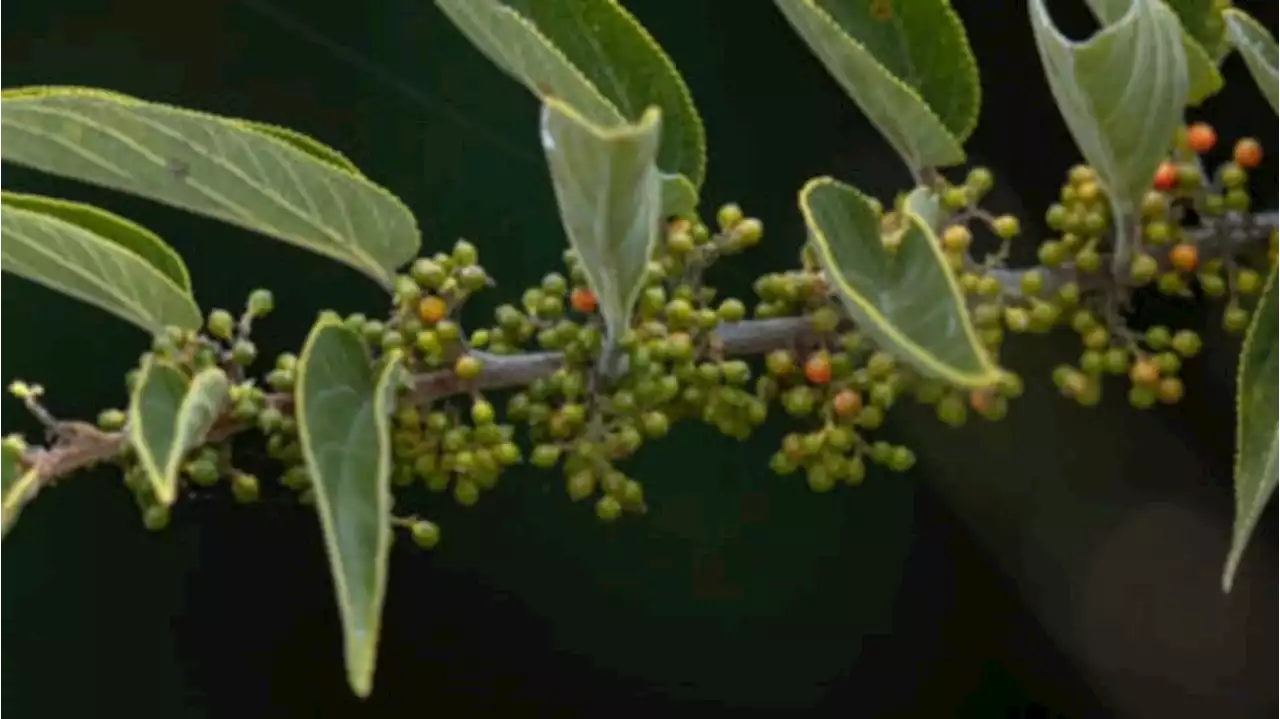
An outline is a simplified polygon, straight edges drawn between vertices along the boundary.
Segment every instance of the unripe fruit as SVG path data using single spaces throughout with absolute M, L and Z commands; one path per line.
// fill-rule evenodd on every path
M 551 444 L 538 444 L 533 450 L 530 461 L 534 466 L 545 469 L 553 466 L 559 461 L 561 450 L 559 446 Z
M 967 250 L 971 242 L 972 238 L 971 234 L 967 227 L 960 225 L 951 225 L 946 228 L 943 233 L 942 238 L 943 247 L 948 251 L 958 253 Z
M 480 359 L 469 354 L 459 356 L 455 362 L 454 370 L 457 376 L 463 380 L 470 380 L 476 378 L 480 373 L 482 369 L 482 363 Z
M 411 526 L 411 535 L 415 544 L 424 549 L 430 549 L 436 546 L 439 542 L 441 533 L 439 527 L 434 523 L 427 520 L 416 520 Z
M 481 399 L 473 402 L 470 412 L 473 423 L 478 426 L 493 423 L 495 413 L 492 405 L 487 401 Z
M 206 325 L 210 335 L 223 340 L 230 340 L 235 335 L 236 325 L 236 321 L 229 311 L 221 309 L 215 309 L 209 313 Z
M 1251 269 L 1246 268 L 1242 268 L 1237 271 L 1235 279 L 1236 289 L 1243 295 L 1247 296 L 1256 294 L 1261 288 L 1264 281 L 1259 273 Z
M 751 217 L 743 220 L 732 230 L 732 238 L 743 245 L 748 247 L 757 244 L 763 237 L 764 232 L 763 223 L 757 218 Z
M 990 190 L 994 183 L 994 179 L 990 170 L 984 167 L 974 167 L 968 173 L 965 180 L 965 184 L 972 195 L 976 198 L 980 197 Z
M 254 502 L 258 499 L 260 492 L 260 484 L 257 478 L 253 475 L 242 473 L 237 473 L 233 475 L 232 484 L 232 494 L 237 501 L 244 503 Z
M 1189 358 L 1195 356 L 1200 350 L 1202 346 L 1202 341 L 1198 334 L 1190 330 L 1181 330 L 1173 336 L 1171 344 L 1174 351 L 1183 356 Z
M 468 507 L 473 506 L 477 503 L 480 497 L 481 490 L 478 484 L 468 479 L 459 478 L 454 484 L 453 489 L 453 495 L 455 500 L 459 505 Z
M 1153 257 L 1146 254 L 1138 254 L 1132 259 L 1130 269 L 1130 279 L 1136 285 L 1145 285 L 1154 279 L 1159 270 L 1159 262 Z
M 467 267 L 475 264 L 478 260 L 478 251 L 474 245 L 464 239 L 459 239 L 454 245 L 451 256 L 453 263 L 459 267 Z
M 1010 215 L 1003 215 L 995 218 L 992 222 L 992 229 L 995 234 L 1002 239 L 1009 240 L 1016 236 L 1020 231 L 1020 225 L 1017 217 Z
M 410 274 L 414 281 L 426 289 L 433 290 L 439 289 L 447 277 L 447 272 L 437 263 L 427 258 L 418 258 L 410 268 Z
M 118 431 L 124 426 L 127 420 L 126 414 L 122 411 L 117 409 L 108 409 L 99 413 L 97 420 L 98 427 L 105 431 Z
M 605 495 L 600 498 L 595 505 L 595 513 L 600 520 L 606 522 L 612 522 L 618 519 L 622 513 L 623 508 L 621 502 L 611 495 Z
M 738 224 L 744 218 L 744 214 L 740 206 L 734 203 L 726 203 L 719 208 L 717 212 L 717 223 L 722 231 L 728 231 Z
M 1247 328 L 1249 321 L 1249 315 L 1248 311 L 1233 302 L 1224 310 L 1223 319 L 1223 328 L 1230 332 L 1240 332 Z

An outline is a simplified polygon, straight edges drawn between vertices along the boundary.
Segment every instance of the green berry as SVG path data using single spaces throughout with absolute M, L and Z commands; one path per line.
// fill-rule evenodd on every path
M 1038 295 L 1043 291 L 1044 285 L 1044 275 L 1040 272 L 1036 270 L 1029 270 L 1021 274 L 1020 283 L 1023 294 L 1034 296 Z
M 247 366 L 253 363 L 257 356 L 257 348 L 252 342 L 246 339 L 235 341 L 231 351 L 231 361 L 241 366 Z
M 151 531 L 158 531 L 162 530 L 168 526 L 171 518 L 169 508 L 161 504 L 150 504 L 145 509 L 143 513 L 143 520 L 145 528 Z
M 255 289 L 249 296 L 246 305 L 246 312 L 252 317 L 262 317 L 270 313 L 274 307 L 274 300 L 273 295 L 269 290 L 263 289 Z
M 117 409 L 108 409 L 100 412 L 97 418 L 97 423 L 100 429 L 107 431 L 117 431 L 124 427 L 127 420 L 126 414 L 122 411 Z
M 889 455 L 885 463 L 887 467 L 893 471 L 902 472 L 908 471 L 914 466 L 916 459 L 914 453 L 907 447 L 900 446 L 895 448 Z
M 237 473 L 233 475 L 232 486 L 232 493 L 236 500 L 240 502 L 247 503 L 253 502 L 257 500 L 260 493 L 260 484 L 256 476 L 244 473 Z
M 530 461 L 534 466 L 546 469 L 552 467 L 559 461 L 561 450 L 559 446 L 551 444 L 538 444 L 534 449 Z
M 1145 285 L 1155 278 L 1159 270 L 1159 263 L 1155 258 L 1147 254 L 1138 254 L 1131 260 L 1130 273 L 1130 279 L 1136 285 Z
M 1235 280 L 1237 290 L 1243 295 L 1254 295 L 1259 291 L 1263 283 L 1263 279 L 1259 273 L 1251 269 L 1246 268 L 1242 268 L 1237 271 Z
M 950 210 L 961 210 L 967 207 L 970 202 L 970 195 L 966 188 L 961 186 L 953 186 L 946 189 L 943 194 L 942 199 L 944 206 Z
M 473 423 L 477 426 L 491 424 L 494 420 L 495 412 L 492 404 L 485 400 L 479 399 L 472 404 L 470 412 Z
M 1059 265 L 1065 258 L 1066 252 L 1060 242 L 1050 240 L 1042 243 L 1038 249 L 1037 254 L 1039 262 L 1047 267 L 1053 267 Z
M 1168 347 L 1172 338 L 1170 331 L 1167 327 L 1159 325 L 1155 325 L 1148 328 L 1144 334 L 1144 339 L 1146 343 L 1151 349 L 1159 351 Z
M 466 507 L 474 506 L 479 501 L 481 490 L 480 486 L 475 482 L 468 479 L 460 478 L 454 483 L 453 490 L 453 495 L 456 502 L 460 505 Z
M 755 245 L 763 238 L 764 231 L 763 224 L 759 219 L 752 217 L 743 220 L 736 225 L 733 229 L 731 237 L 743 246 L 748 247 Z
M 470 354 L 466 354 L 458 357 L 455 363 L 454 370 L 456 375 L 461 379 L 465 381 L 475 379 L 481 373 L 482 367 L 482 363 L 480 359 Z
M 1235 333 L 1244 331 L 1247 327 L 1249 322 L 1249 312 L 1232 301 L 1224 311 L 1223 318 L 1223 326 L 1227 331 Z
M 968 173 L 965 180 L 965 184 L 971 193 L 975 198 L 979 198 L 986 194 L 992 187 L 994 183 L 994 179 L 990 170 L 984 167 L 974 167 Z
M 717 223 L 723 232 L 733 229 L 744 217 L 743 211 L 736 203 L 728 203 L 721 206 L 717 212 Z
M 194 483 L 201 486 L 211 486 L 215 484 L 219 478 L 218 470 L 216 462 L 208 458 L 199 458 L 185 465 L 184 470 Z
M 420 547 L 426 549 L 430 549 L 435 547 L 439 543 L 441 534 L 439 527 L 433 522 L 426 520 L 416 520 L 411 526 L 411 535 L 414 542 Z
M 1199 352 L 1202 347 L 1202 341 L 1199 335 L 1193 331 L 1189 330 L 1180 330 L 1173 337 L 1171 343 L 1173 350 L 1182 356 L 1189 358 L 1195 356 Z
M 823 333 L 834 331 L 838 327 L 840 320 L 839 314 L 833 307 L 827 306 L 823 306 L 813 311 L 810 317 L 812 325 L 815 331 Z
M 1011 239 L 1020 233 L 1020 225 L 1018 219 L 1012 215 L 1002 215 L 994 219 L 991 226 L 994 233 L 1002 239 L 1007 240 Z
M 428 258 L 419 258 L 411 265 L 410 274 L 414 281 L 427 290 L 438 290 L 443 284 L 447 277 L 447 273 L 441 265 Z
M 616 498 L 610 495 L 604 495 L 595 503 L 595 513 L 600 520 L 606 522 L 612 522 L 616 520 L 621 516 L 623 508 L 621 502 Z
M 744 318 L 746 311 L 744 304 L 739 300 L 730 297 L 722 302 L 717 311 L 720 319 L 726 322 L 736 322 L 740 321 Z
M 596 485 L 595 475 L 588 469 L 583 469 L 569 475 L 566 479 L 566 489 L 569 496 L 572 501 L 579 501 L 587 498 L 595 493 Z
M 219 339 L 226 340 L 231 340 L 235 334 L 236 330 L 236 321 L 230 312 L 223 309 L 215 309 L 210 312 L 206 322 L 207 329 L 211 335 Z
M 1046 212 L 1045 220 L 1050 229 L 1057 231 L 1061 231 L 1064 227 L 1068 213 L 1066 209 L 1062 204 L 1055 203 L 1050 206 Z
M 452 250 L 451 258 L 453 263 L 459 267 L 467 267 L 475 264 L 478 260 L 478 250 L 474 245 L 464 239 L 459 239 L 455 244 Z

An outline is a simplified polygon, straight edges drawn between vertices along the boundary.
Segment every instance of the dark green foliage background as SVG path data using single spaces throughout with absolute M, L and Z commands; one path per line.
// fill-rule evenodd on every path
M 118 479 L 106 471 L 73 478 L 30 507 L 4 547 L 3 702 L 19 718 L 130 711 L 136 716 L 361 716 L 492 710 L 508 716 L 621 714 L 773 708 L 868 716 L 1004 716 L 1038 707 L 1070 715 L 1252 716 L 1275 711 L 1276 514 L 1269 512 L 1229 598 L 1216 589 L 1228 539 L 1235 341 L 1220 336 L 1216 311 L 1149 299 L 1138 320 L 1205 327 L 1209 350 L 1186 369 L 1189 398 L 1178 408 L 1140 415 L 1113 394 L 1100 409 L 1083 410 L 1053 396 L 1048 370 L 1080 350 L 1066 334 L 1011 342 L 1005 360 L 1027 379 L 1028 391 L 1002 423 L 949 431 L 915 408 L 894 412 L 884 435 L 914 446 L 920 463 L 905 477 L 875 472 L 863 489 L 814 497 L 798 479 L 774 477 L 765 464 L 787 423 L 774 420 L 746 446 L 689 425 L 643 451 L 631 471 L 646 482 L 652 514 L 602 528 L 587 507 L 569 504 L 557 474 L 515 470 L 473 510 L 434 498 L 423 508 L 445 528 L 445 542 L 432 554 L 396 548 L 375 695 L 361 707 L 343 682 L 337 621 L 318 528 L 311 510 L 279 504 L 241 509 L 222 496 L 184 503 L 167 533 L 147 534 Z M 58 0 L 12 6 L 4 33 L 4 84 L 83 84 L 297 128 L 341 149 L 418 213 L 429 251 L 469 237 L 500 286 L 470 314 L 477 319 L 557 264 L 563 242 L 535 132 L 535 103 L 483 60 L 426 0 L 380 0 L 366 4 L 252 0 L 168 4 L 145 0 Z M 627 2 L 681 66 L 706 120 L 711 147 L 706 203 L 738 200 L 767 223 L 765 245 L 715 271 L 715 280 L 741 294 L 761 272 L 794 265 L 802 231 L 794 192 L 811 175 L 831 173 L 887 200 L 909 178 L 768 2 Z M 172 242 L 189 262 L 202 306 L 238 307 L 251 287 L 271 286 L 279 309 L 257 332 L 264 354 L 298 348 L 317 309 L 375 310 L 385 302 L 374 286 L 348 270 L 286 246 L 144 202 L 6 167 L 4 187 L 95 202 L 145 224 Z M 969 147 L 997 172 L 996 210 L 1018 211 L 1032 230 L 1075 156 L 1040 74 L 1022 2 L 961 2 L 985 82 L 982 121 Z M 122 377 L 145 345 L 143 335 L 94 311 L 7 276 L 3 285 L 4 375 L 46 383 L 54 412 L 83 417 L 124 402 Z M 1226 139 L 1247 132 L 1271 139 L 1275 120 L 1235 58 L 1227 66 L 1230 88 L 1206 113 Z M 34 429 L 6 397 L 3 429 Z M 281 11 L 350 49 L 309 40 Z M 1276 195 L 1274 163 L 1259 181 L 1259 205 Z M 1073 2 L 1057 16 L 1081 33 L 1089 27 Z M 1274 30 L 1275 9 L 1249 7 Z

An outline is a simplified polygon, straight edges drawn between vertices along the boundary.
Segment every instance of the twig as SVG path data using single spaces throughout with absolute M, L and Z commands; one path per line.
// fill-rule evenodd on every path
M 470 353 L 482 361 L 481 375 L 471 380 L 460 380 L 451 368 L 416 374 L 410 394 L 413 403 L 424 406 L 447 397 L 479 391 L 508 389 L 526 386 L 538 379 L 550 375 L 562 366 L 564 358 L 559 352 L 534 352 L 515 355 L 500 355 L 474 350 Z M 127 448 L 127 435 L 121 432 L 105 432 L 87 423 L 75 421 L 55 421 L 50 417 L 40 417 L 53 432 L 54 438 L 51 447 L 30 446 L 23 454 L 23 464 L 36 472 L 38 488 L 76 471 L 116 457 Z M 775 349 L 802 346 L 817 339 L 807 316 L 727 322 L 716 329 L 723 356 L 758 356 Z M 1252 214 L 1230 213 L 1186 232 L 1186 241 L 1196 244 L 1203 259 L 1230 257 L 1248 245 L 1255 244 L 1277 226 L 1277 211 Z M 1068 282 L 1079 282 L 1083 289 L 1097 288 L 1115 280 L 1104 275 L 1080 273 L 1068 265 L 1045 270 L 1044 293 L 1054 292 Z M 996 268 L 985 271 L 999 280 L 1008 298 L 1021 296 L 1020 279 L 1025 269 Z M 225 414 L 210 431 L 209 440 L 218 441 L 250 428 Z M 268 403 L 284 411 L 292 411 L 292 394 L 276 393 L 267 396 Z

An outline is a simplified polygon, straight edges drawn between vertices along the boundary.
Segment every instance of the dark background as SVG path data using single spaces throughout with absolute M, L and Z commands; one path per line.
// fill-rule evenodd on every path
M 606 528 L 564 497 L 559 474 L 515 470 L 474 509 L 437 497 L 422 509 L 444 526 L 445 540 L 432 554 L 396 546 L 375 693 L 364 705 L 349 697 L 341 664 L 340 635 L 320 537 L 311 509 L 273 503 L 241 508 L 222 496 L 183 504 L 170 531 L 146 533 L 128 494 L 110 471 L 78 476 L 39 497 L 4 544 L 3 703 L 20 718 L 120 713 L 151 717 L 424 715 L 488 711 L 511 716 L 652 715 L 782 708 L 835 716 L 1275 716 L 1277 564 L 1275 510 L 1268 511 L 1230 597 L 1217 590 L 1230 525 L 1235 340 L 1217 331 L 1218 309 L 1153 299 L 1134 322 L 1174 322 L 1204 330 L 1209 349 L 1184 369 L 1190 395 L 1181 406 L 1143 413 L 1128 408 L 1118 384 L 1100 408 L 1083 409 L 1055 397 L 1047 375 L 1080 349 L 1069 333 L 1009 342 L 1004 360 L 1024 374 L 1029 389 L 1003 422 L 949 431 L 920 409 L 895 410 L 882 436 L 913 445 L 921 461 L 904 477 L 875 471 L 863 488 L 818 497 L 765 465 L 787 423 L 773 421 L 744 446 L 691 424 L 643 451 L 629 469 L 646 482 L 652 513 Z M 163 3 L 146 0 L 60 0 L 10 5 L 3 37 L 4 86 L 77 83 L 300 129 L 340 149 L 414 209 L 431 252 L 465 234 L 501 285 L 475 311 L 484 312 L 557 265 L 563 241 L 535 135 L 535 101 L 486 63 L 426 0 L 320 3 L 293 0 Z M 886 199 L 909 180 L 899 163 L 767 1 L 629 0 L 633 10 L 681 66 L 707 124 L 711 150 L 706 208 L 735 199 L 767 223 L 765 245 L 719 269 L 714 279 L 740 294 L 760 272 L 794 265 L 801 235 L 794 193 L 807 177 L 830 172 Z M 265 356 L 297 347 L 321 306 L 347 312 L 381 307 L 377 288 L 352 272 L 288 246 L 128 197 L 5 167 L 4 187 L 92 201 L 145 224 L 171 241 L 189 262 L 202 306 L 238 308 L 252 287 L 270 285 L 280 310 L 257 333 Z M 1077 158 L 1041 76 L 1023 2 L 976 0 L 959 3 L 984 79 L 983 115 L 970 154 L 997 172 L 994 209 L 1020 212 L 1033 237 L 1066 169 Z M 141 333 L 88 308 L 7 276 L 3 288 L 5 375 L 45 383 L 53 411 L 82 418 L 124 402 L 122 378 L 146 343 Z M 1240 133 L 1274 139 L 1275 119 L 1236 57 L 1227 62 L 1229 89 L 1199 115 L 1216 123 L 1225 148 Z M 1079 35 L 1089 30 L 1082 2 L 1058 2 L 1057 18 Z M 4 431 L 33 426 L 6 397 Z M 1259 205 L 1276 195 L 1274 163 L 1259 178 Z M 1274 4 L 1240 2 L 1275 32 Z

